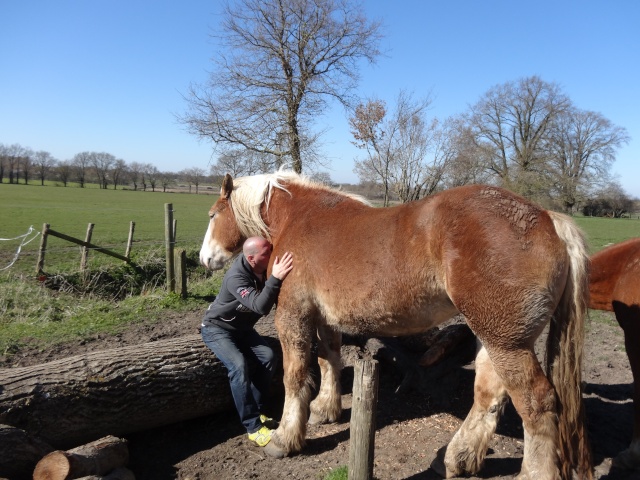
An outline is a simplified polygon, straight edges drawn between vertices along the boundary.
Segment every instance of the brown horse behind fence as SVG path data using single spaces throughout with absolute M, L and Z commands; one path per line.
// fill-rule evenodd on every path
M 500 413 L 509 395 L 523 422 L 525 444 L 520 478 L 541 479 L 571 478 L 572 468 L 584 479 L 592 476 L 591 454 L 586 436 L 581 390 L 582 349 L 588 290 L 588 257 L 583 236 L 568 217 L 549 212 L 501 188 L 475 185 L 449 190 L 422 200 L 389 208 L 374 208 L 355 197 L 314 183 L 289 172 L 238 178 L 224 177 L 220 199 L 211 207 L 209 227 L 199 256 L 206 268 L 217 269 L 240 250 L 245 237 L 264 235 L 274 244 L 272 259 L 290 250 L 294 255 L 294 268 L 282 286 L 274 319 L 283 351 L 285 401 L 280 425 L 272 438 L 281 456 L 296 452 L 304 447 L 307 422 L 334 422 L 341 414 L 340 375 L 341 332 L 386 336 L 412 334 L 428 330 L 461 312 L 483 345 L 477 357 L 474 407 L 433 468 L 448 477 L 475 473 L 481 468 Z M 547 351 L 549 370 L 545 376 L 534 352 L 534 342 L 548 323 L 552 322 Z M 310 360 L 312 343 L 317 336 L 321 380 L 317 395 L 311 404 Z
M 593 255 L 590 278 L 590 308 L 608 311 L 613 311 L 620 326 L 624 330 L 625 347 L 632 371 L 634 383 L 634 392 L 633 396 L 634 410 L 633 434 L 631 445 L 614 459 L 613 465 L 622 468 L 640 468 L 640 238 L 635 238 L 608 247 Z

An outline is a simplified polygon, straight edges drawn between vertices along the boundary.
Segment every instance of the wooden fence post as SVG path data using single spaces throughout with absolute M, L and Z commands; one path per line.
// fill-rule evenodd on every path
M 130 258 L 130 254 L 132 246 L 133 237 L 135 228 L 135 222 L 131 220 L 130 225 L 129 234 L 125 253 L 125 257 Z
M 173 237 L 172 235 L 172 240 L 174 244 L 176 243 L 177 227 L 177 219 L 174 218 L 173 223 L 173 227 L 172 231 Z
M 165 232 L 166 254 L 166 278 L 168 291 L 171 293 L 175 292 L 175 282 L 174 259 L 174 246 L 173 223 L 173 206 L 169 203 L 165 203 Z
M 175 252 L 175 268 L 176 290 L 179 295 L 183 298 L 187 298 L 187 280 L 186 257 L 186 251 L 183 249 L 177 249 Z
M 87 246 L 83 246 L 82 249 L 81 263 L 80 268 L 83 273 L 86 270 L 88 254 L 89 250 Z M 85 241 L 88 245 L 91 242 L 92 232 L 95 225 L 89 222 L 86 234 Z
M 350 426 L 350 441 L 348 475 L 348 480 L 369 480 L 373 478 L 374 441 L 375 437 L 375 416 L 377 404 L 378 388 L 378 362 L 374 360 L 368 360 L 358 359 L 354 365 L 354 380 L 352 398 L 352 408 Z
M 43 272 L 44 268 L 45 255 L 47 242 L 48 233 L 50 225 L 46 223 L 44 223 L 42 228 L 41 239 L 39 250 L 38 258 L 37 262 L 36 273 L 39 274 Z

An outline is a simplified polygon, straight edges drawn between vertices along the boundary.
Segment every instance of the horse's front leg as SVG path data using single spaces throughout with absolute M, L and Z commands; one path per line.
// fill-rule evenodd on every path
M 309 418 L 309 424 L 315 424 L 328 423 L 337 421 L 340 417 L 342 411 L 341 398 L 340 376 L 342 368 L 340 354 L 342 339 L 341 333 L 327 326 L 320 326 L 318 329 L 318 362 L 320 367 L 321 381 L 318 394 L 311 404 L 311 414 Z
M 295 315 L 279 307 L 276 313 L 275 322 L 281 344 L 283 356 L 285 399 L 281 421 L 270 442 L 265 449 L 271 456 L 280 457 L 299 451 L 304 447 L 311 391 L 310 356 L 313 335 L 315 331 L 315 327 L 310 319 L 304 316 Z

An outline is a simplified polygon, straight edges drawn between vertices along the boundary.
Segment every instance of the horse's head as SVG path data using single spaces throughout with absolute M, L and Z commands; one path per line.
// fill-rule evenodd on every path
M 228 174 L 226 174 L 223 181 L 219 199 L 211 208 L 209 212 L 209 224 L 200 252 L 200 262 L 208 269 L 213 270 L 217 270 L 223 267 L 224 263 L 240 250 L 245 239 L 239 228 L 233 211 L 231 207 L 231 195 L 233 191 L 233 178 Z

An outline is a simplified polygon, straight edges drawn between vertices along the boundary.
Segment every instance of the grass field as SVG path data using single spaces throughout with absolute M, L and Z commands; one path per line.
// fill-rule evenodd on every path
M 24 234 L 33 226 L 32 242 L 24 247 L 14 265 L 8 268 L 20 244 L 20 240 L 0 240 L 0 354 L 10 354 L 27 341 L 41 346 L 104 332 L 114 332 L 132 322 L 153 318 L 161 319 L 163 310 L 205 309 L 204 297 L 218 291 L 222 274 L 204 275 L 204 270 L 190 279 L 188 299 L 184 300 L 175 295 L 168 295 L 163 284 L 149 286 L 143 294 L 118 301 L 87 295 L 81 296 L 49 289 L 38 282 L 35 273 L 40 238 L 37 234 L 47 222 L 52 229 L 84 240 L 88 223 L 95 223 L 91 243 L 125 254 L 130 221 L 136 222 L 132 258 L 148 255 L 164 260 L 164 226 L 165 204 L 172 204 L 174 217 L 177 221 L 177 246 L 197 253 L 208 223 L 207 212 L 217 196 L 203 195 L 69 187 L 0 184 L 0 204 L 3 208 L 0 226 L 0 239 L 11 239 Z M 586 232 L 592 253 L 609 244 L 640 236 L 640 220 L 575 217 L 578 225 Z M 45 272 L 67 274 L 79 271 L 80 247 L 50 235 L 48 240 Z M 102 254 L 91 253 L 89 269 L 103 268 L 122 269 L 122 262 Z M 603 314 L 603 321 L 612 321 L 610 317 Z
M 640 237 L 640 220 L 627 218 L 619 219 L 575 216 L 576 222 L 583 230 L 586 234 L 591 250 L 592 254 L 606 246 L 615 243 L 635 237 Z
M 32 225 L 36 232 L 41 232 L 44 223 L 48 223 L 53 230 L 84 240 L 89 222 L 95 224 L 90 242 L 121 254 L 125 254 L 130 222 L 135 222 L 134 242 L 132 252 L 153 248 L 162 248 L 164 244 L 164 230 L 165 204 L 173 204 L 173 217 L 177 222 L 177 246 L 185 248 L 199 247 L 208 224 L 208 210 L 218 196 L 187 194 L 87 188 L 0 184 L 0 203 L 3 207 L 2 221 L 0 227 L 0 238 L 10 239 L 27 233 Z M 50 235 L 47 244 L 46 270 L 66 271 L 80 266 L 80 247 Z M 37 252 L 40 241 L 39 237 L 23 248 L 20 258 L 16 264 L 16 271 L 29 272 L 36 268 Z M 0 269 L 9 263 L 21 243 L 17 241 L 0 241 Z M 93 255 L 99 259 L 103 256 Z

